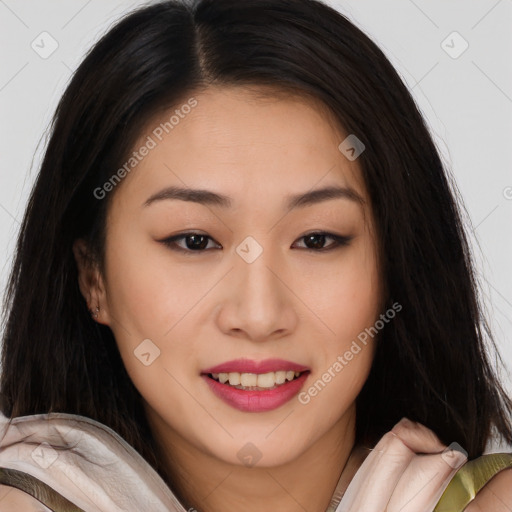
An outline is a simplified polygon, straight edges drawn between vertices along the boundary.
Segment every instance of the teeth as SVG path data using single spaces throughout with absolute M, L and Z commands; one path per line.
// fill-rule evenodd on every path
M 274 386 L 275 384 L 275 372 L 268 372 L 270 373 L 261 374 L 257 375 L 257 384 L 255 384 L 259 387 L 266 388 L 270 388 Z
M 257 386 L 258 376 L 257 374 L 247 373 L 237 374 L 239 373 L 233 374 L 230 373 L 230 385 L 239 384 L 240 384 L 245 387 L 256 386 Z M 236 375 L 236 379 L 234 379 L 239 381 L 234 383 L 233 384 L 231 377 L 231 375 Z
M 228 374 L 229 382 L 229 384 L 233 386 L 236 385 L 240 385 L 241 383 L 241 374 L 234 372 L 232 372 Z
M 229 383 L 229 385 L 238 387 L 239 389 L 246 388 L 256 387 L 268 389 L 283 384 L 286 380 L 290 381 L 301 375 L 299 371 L 278 371 L 276 372 L 269 372 L 264 374 L 244 373 L 233 372 L 227 373 L 215 373 L 211 374 L 213 378 L 221 383 Z
M 275 378 L 276 384 L 282 384 L 285 382 L 286 378 L 286 371 L 279 371 L 275 372 Z

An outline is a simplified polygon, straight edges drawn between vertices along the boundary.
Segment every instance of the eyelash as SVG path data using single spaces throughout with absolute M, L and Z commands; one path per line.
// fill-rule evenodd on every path
M 301 248 L 310 252 L 327 252 L 347 246 L 348 246 L 353 237 L 336 235 L 326 232 L 311 232 L 299 237 L 298 241 L 311 236 L 325 236 L 334 240 L 334 243 L 326 248 L 317 249 L 307 248 Z M 205 237 L 210 240 L 214 239 L 202 233 L 188 232 L 159 241 L 172 250 L 184 253 L 188 255 L 191 255 L 195 253 L 201 253 L 209 251 L 211 249 L 200 249 L 196 250 L 186 249 L 177 245 L 176 241 L 187 238 L 192 235 L 197 235 Z

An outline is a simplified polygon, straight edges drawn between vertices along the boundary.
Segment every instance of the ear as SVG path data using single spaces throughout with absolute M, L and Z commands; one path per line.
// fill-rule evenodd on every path
M 87 304 L 88 309 L 91 313 L 93 320 L 104 325 L 110 325 L 107 303 L 107 296 L 102 275 L 97 265 L 91 257 L 86 242 L 82 239 L 76 239 L 73 245 L 73 251 L 78 270 L 78 278 L 80 290 Z

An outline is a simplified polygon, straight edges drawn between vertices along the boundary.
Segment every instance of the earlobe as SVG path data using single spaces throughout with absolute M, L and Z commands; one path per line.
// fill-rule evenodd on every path
M 76 239 L 73 245 L 73 250 L 78 272 L 78 282 L 80 291 L 86 302 L 92 317 L 95 321 L 102 324 L 109 325 L 107 308 L 106 293 L 102 277 L 97 265 L 90 256 L 86 242 L 82 239 Z

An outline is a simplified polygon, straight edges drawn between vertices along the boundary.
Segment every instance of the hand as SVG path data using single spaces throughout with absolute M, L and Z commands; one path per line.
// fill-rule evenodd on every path
M 339 505 L 335 512 L 432 512 L 454 474 L 467 460 L 465 455 L 457 451 L 445 451 L 447 448 L 431 430 L 421 424 L 412 422 L 404 418 L 385 434 L 365 460 L 352 480 Z

